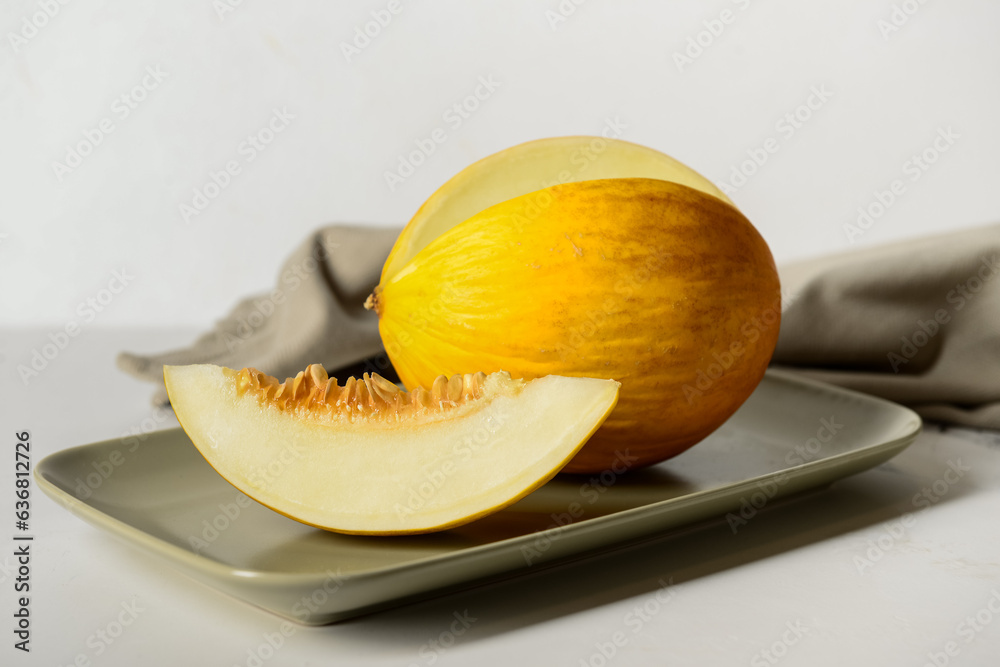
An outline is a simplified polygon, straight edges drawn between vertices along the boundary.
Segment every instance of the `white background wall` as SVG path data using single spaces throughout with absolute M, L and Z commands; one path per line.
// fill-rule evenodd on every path
M 622 138 L 652 146 L 685 161 L 720 184 L 770 136 L 779 148 L 733 197 L 769 241 L 779 261 L 997 220 L 1000 140 L 1000 4 L 987 0 L 794 2 L 790 0 L 713 0 L 709 2 L 502 2 L 410 2 L 350 61 L 341 49 L 389 2 L 247 1 L 225 12 L 223 1 L 72 0 L 49 18 L 39 14 L 50 0 L 5 2 L 0 18 L 0 325 L 60 326 L 76 316 L 77 305 L 106 286 L 114 271 L 124 269 L 135 278 L 94 320 L 91 326 L 207 326 L 243 294 L 269 286 L 283 258 L 312 228 L 332 220 L 401 225 L 437 186 L 468 163 L 515 143 L 547 136 L 600 132 L 608 118 L 625 123 Z M 446 128 L 447 141 L 393 192 L 383 175 L 437 127 Z M 179 210 L 231 159 L 242 169 L 202 213 L 186 222 Z M 897 178 L 906 190 L 864 234 L 850 242 L 844 228 Z M 951 128 L 959 137 L 917 181 L 903 167 L 910 156 L 932 146 L 939 128 Z M 496 91 L 456 128 L 442 117 L 451 106 L 474 91 L 481 76 L 500 82 Z M 238 147 L 267 124 L 275 108 L 296 116 L 251 163 Z M 815 86 L 833 93 L 791 136 L 775 124 L 806 101 Z M 53 167 L 102 122 L 113 130 L 68 174 Z M 165 73 L 161 80 L 127 111 L 120 99 L 142 83 L 148 67 Z M 682 69 L 674 60 L 698 35 L 708 46 Z M 730 20 L 716 37 L 705 31 L 716 20 L 725 9 Z M 893 16 L 895 5 L 898 30 L 886 31 Z

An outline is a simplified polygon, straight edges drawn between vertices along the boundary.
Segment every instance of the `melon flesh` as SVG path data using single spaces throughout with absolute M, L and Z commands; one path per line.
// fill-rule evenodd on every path
M 200 452 L 222 476 L 248 496 L 293 519 L 331 531 L 361 534 L 397 534 L 429 532 L 463 524 L 509 505 L 549 480 L 574 456 L 614 408 L 620 383 L 609 380 L 549 376 L 531 381 L 513 380 L 505 373 L 441 377 L 430 388 L 404 392 L 377 375 L 349 381 L 341 388 L 317 365 L 282 383 L 251 368 L 237 371 L 213 365 L 164 366 L 165 383 L 178 420 Z

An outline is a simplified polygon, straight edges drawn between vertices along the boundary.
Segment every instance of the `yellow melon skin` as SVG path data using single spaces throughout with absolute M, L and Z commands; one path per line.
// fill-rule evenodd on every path
M 733 414 L 759 383 L 776 345 L 780 316 L 780 286 L 772 255 L 761 235 L 735 207 L 700 191 L 676 183 L 644 178 L 619 178 L 561 184 L 497 204 L 450 228 L 422 249 L 377 288 L 371 302 L 380 317 L 380 333 L 390 359 L 406 387 L 420 386 L 443 374 L 506 371 L 516 378 L 535 378 L 553 374 L 614 379 L 622 383 L 617 409 L 563 471 L 594 472 L 609 468 L 617 458 L 641 467 L 673 457 L 703 439 Z
M 452 227 L 492 205 L 555 185 L 581 181 L 614 178 L 649 178 L 679 183 L 712 195 L 728 203 L 733 203 L 712 182 L 691 168 L 672 157 L 648 147 L 617 139 L 593 136 L 566 136 L 538 139 L 513 146 L 488 156 L 463 169 L 434 192 L 422 205 L 400 234 L 383 268 L 382 279 L 386 280 L 397 272 L 429 242 Z

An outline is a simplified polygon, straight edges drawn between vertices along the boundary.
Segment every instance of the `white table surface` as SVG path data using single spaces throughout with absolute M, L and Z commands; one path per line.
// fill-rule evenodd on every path
M 603 665 L 600 649 L 622 633 L 609 665 L 924 665 L 932 654 L 955 665 L 995 665 L 1000 652 L 1000 434 L 929 427 L 909 449 L 880 467 L 834 484 L 832 488 L 766 509 L 735 534 L 722 522 L 624 551 L 510 581 L 321 628 L 297 627 L 265 665 Z M 254 665 L 251 653 L 280 628 L 282 620 L 173 572 L 151 557 L 76 518 L 35 488 L 33 498 L 32 637 L 30 657 L 13 650 L 9 634 L 0 652 L 2 665 L 69 665 L 81 655 L 95 665 Z M 118 350 L 155 351 L 188 342 L 194 331 L 136 330 L 84 331 L 26 388 L 10 374 L 3 374 L 3 431 L 10 452 L 16 431 L 31 429 L 33 461 L 65 447 L 116 437 L 149 419 L 166 429 L 176 422 L 149 407 L 150 388 L 116 371 L 112 363 Z M 32 346 L 47 331 L 23 330 L 0 335 L 4 365 L 9 365 L 10 351 Z M 96 633 L 117 621 L 124 605 L 136 608 L 135 618 L 109 646 Z M 430 643 L 449 637 L 455 613 L 477 619 L 449 648 L 435 652 Z M 0 572 L 0 613 L 10 620 L 14 607 L 13 574 Z M 12 454 L 0 475 L 5 496 L 13 481 Z M 930 488 L 934 502 L 915 505 L 914 496 Z M 3 547 L 2 567 L 13 566 L 12 548 Z M 11 545 L 12 526 L 0 531 L 0 539 Z M 946 475 L 950 462 L 969 472 Z M 657 599 L 661 579 L 674 585 Z M 950 641 L 955 657 L 944 655 Z M 644 619 L 635 608 L 650 609 Z

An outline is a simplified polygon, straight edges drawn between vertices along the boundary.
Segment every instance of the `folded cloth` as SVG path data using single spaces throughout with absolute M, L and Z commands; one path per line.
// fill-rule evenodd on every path
M 378 283 L 382 266 L 400 230 L 341 225 L 320 228 L 300 244 L 282 266 L 274 289 L 242 300 L 209 331 L 185 348 L 154 355 L 141 355 L 124 352 L 117 357 L 118 367 L 134 376 L 159 385 L 152 402 L 157 405 L 169 404 L 163 384 L 162 366 L 207 363 L 234 368 L 253 367 L 282 379 L 294 375 L 311 363 L 320 363 L 329 369 L 339 369 L 382 353 L 377 317 L 363 308 L 363 302 Z
M 796 263 L 779 268 L 786 300 L 774 361 L 810 377 L 884 397 L 911 406 L 928 419 L 978 427 L 1000 429 L 1000 226 L 990 226 Z M 381 268 L 399 230 L 335 225 L 319 229 L 297 248 L 280 271 L 275 289 L 240 301 L 233 311 L 187 348 L 153 356 L 121 353 L 117 365 L 131 375 L 160 384 L 154 403 L 168 402 L 162 386 L 163 364 L 211 363 L 234 368 L 252 366 L 280 378 L 294 375 L 311 363 L 320 363 L 332 371 L 382 354 L 375 315 L 363 309 L 363 302 L 378 282 Z
M 779 268 L 783 290 L 793 298 L 783 314 L 778 345 L 772 360 L 816 379 L 889 399 L 909 406 L 929 420 L 983 428 L 1000 428 L 1000 224 L 829 256 Z

